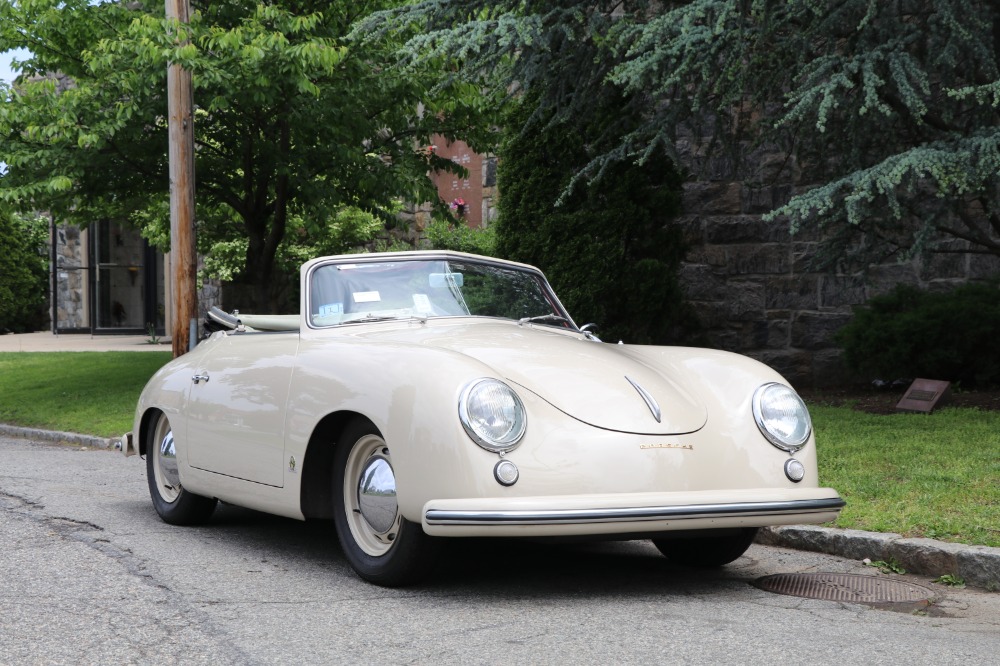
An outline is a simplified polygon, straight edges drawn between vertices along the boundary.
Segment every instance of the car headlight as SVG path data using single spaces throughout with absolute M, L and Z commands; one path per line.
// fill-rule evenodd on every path
M 753 397 L 753 414 L 758 427 L 766 439 L 776 447 L 789 452 L 798 451 L 806 444 L 812 431 L 811 421 L 806 406 L 796 392 L 789 387 L 778 383 L 767 383 L 758 388 Z
M 526 415 L 522 402 L 514 391 L 501 381 L 495 379 L 483 378 L 469 383 L 462 392 L 459 402 L 459 413 L 462 424 L 469 435 L 479 446 L 494 452 L 503 452 L 513 449 L 519 442 L 525 432 L 526 424 Z

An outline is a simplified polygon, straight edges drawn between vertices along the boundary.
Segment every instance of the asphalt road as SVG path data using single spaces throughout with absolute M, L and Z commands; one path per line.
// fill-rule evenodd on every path
M 908 580 L 940 590 L 930 608 L 891 610 L 771 594 L 750 584 L 762 575 L 785 572 L 875 573 L 858 563 L 824 555 L 756 546 L 733 565 L 710 573 L 671 566 L 647 543 L 554 545 L 489 540 L 456 542 L 431 580 L 416 589 L 386 590 L 364 583 L 350 572 L 329 525 L 299 523 L 223 505 L 207 527 L 182 529 L 161 523 L 150 505 L 142 460 L 111 453 L 0 437 L 0 664 L 609 664 L 614 663 L 769 664 L 781 661 L 814 664 L 992 664 L 1000 650 L 1000 594 L 973 590 L 952 590 L 909 575 Z

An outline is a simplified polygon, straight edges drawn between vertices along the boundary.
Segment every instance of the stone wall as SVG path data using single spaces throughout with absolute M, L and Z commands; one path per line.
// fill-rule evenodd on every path
M 51 323 L 53 332 L 64 329 L 81 329 L 90 326 L 87 298 L 87 282 L 88 278 L 86 250 L 81 231 L 77 226 L 57 226 L 53 229 L 55 246 L 55 274 L 54 287 L 57 305 L 56 320 Z
M 760 216 L 785 202 L 793 193 L 792 185 L 752 186 L 746 182 L 727 179 L 728 170 L 724 164 L 715 169 L 716 178 L 686 183 L 683 195 L 683 214 L 679 221 L 691 246 L 681 271 L 681 281 L 705 328 L 711 346 L 752 356 L 781 372 L 794 384 L 805 387 L 819 387 L 872 378 L 851 378 L 842 361 L 842 353 L 831 340 L 834 333 L 851 319 L 852 308 L 892 289 L 896 284 L 905 283 L 928 289 L 946 289 L 970 281 L 1000 274 L 1000 257 L 966 254 L 935 255 L 930 260 L 872 266 L 866 275 L 810 272 L 807 264 L 823 239 L 813 230 L 803 230 L 792 237 L 786 221 L 764 222 Z M 758 182 L 782 182 L 772 170 L 790 168 L 776 156 L 760 157 L 758 174 L 768 175 Z

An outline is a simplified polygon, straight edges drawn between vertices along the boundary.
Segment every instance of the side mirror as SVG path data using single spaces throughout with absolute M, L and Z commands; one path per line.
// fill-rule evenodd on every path
M 597 330 L 597 323 L 588 323 L 579 328 L 580 330 L 588 340 L 596 341 L 597 342 L 601 342 L 601 339 L 593 332 Z

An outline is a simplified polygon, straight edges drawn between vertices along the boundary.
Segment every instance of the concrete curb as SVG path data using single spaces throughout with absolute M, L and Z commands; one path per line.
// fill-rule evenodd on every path
M 896 533 L 881 533 L 806 525 L 761 528 L 756 543 L 793 549 L 825 553 L 855 560 L 896 561 L 909 572 L 935 577 L 949 574 L 963 578 L 968 585 L 992 591 L 1000 591 L 1000 548 L 964 545 L 921 538 L 906 538 Z M 47 442 L 64 443 L 103 449 L 115 449 L 118 438 L 103 438 L 75 433 L 51 431 L 0 424 L 0 435 Z
M 0 424 L 0 435 L 12 437 L 57 443 L 65 443 L 103 449 L 114 449 L 118 442 L 118 438 L 104 438 L 76 433 L 51 431 Z
M 763 528 L 756 539 L 757 543 L 795 549 L 825 553 L 856 560 L 889 561 L 894 560 L 909 572 L 929 576 L 953 575 L 963 578 L 968 585 L 991 591 L 1000 591 L 1000 548 L 959 544 L 920 538 L 906 538 L 898 534 L 869 532 L 857 530 L 796 525 L 777 527 Z

